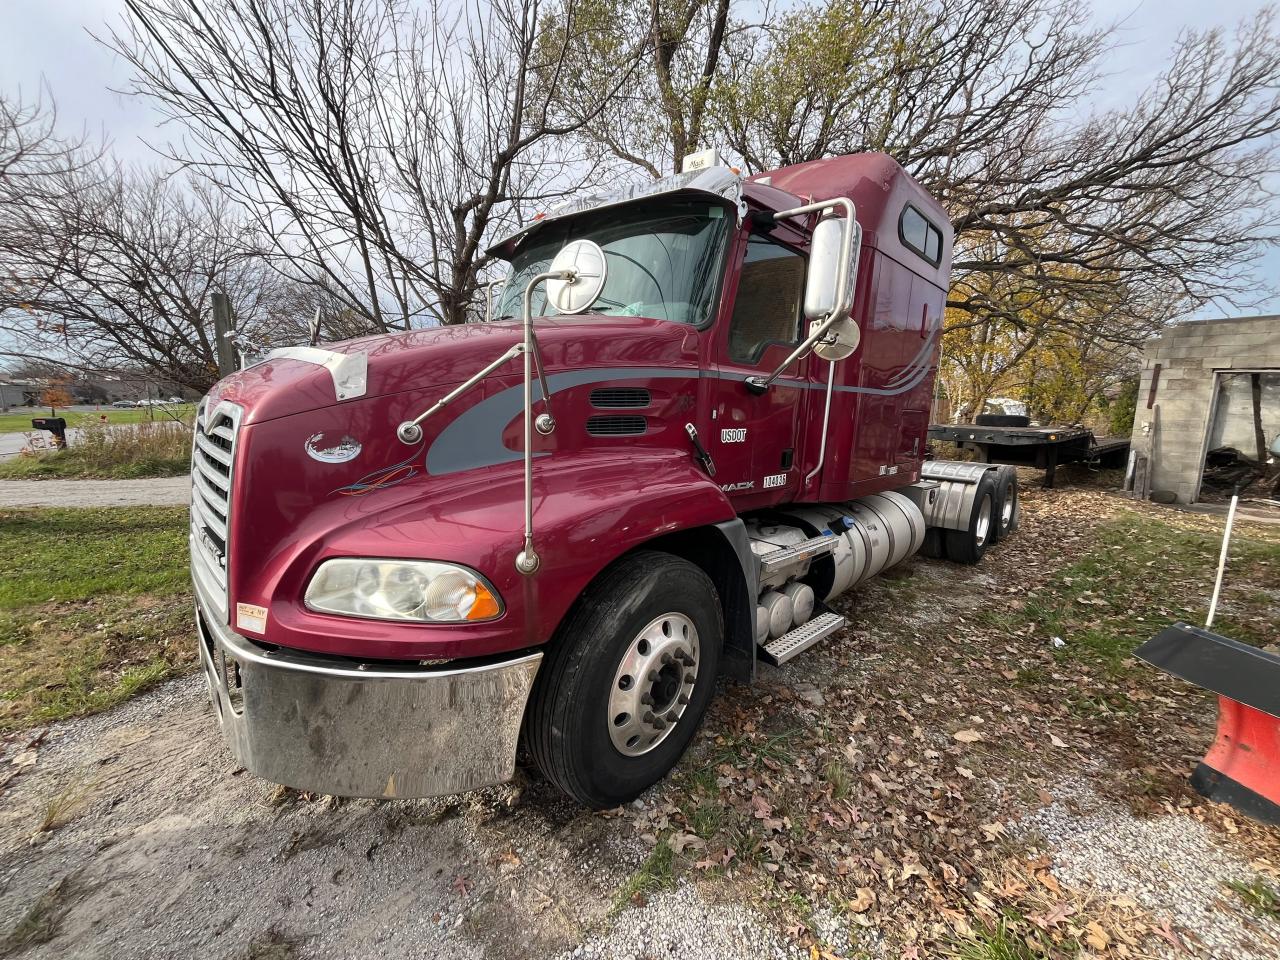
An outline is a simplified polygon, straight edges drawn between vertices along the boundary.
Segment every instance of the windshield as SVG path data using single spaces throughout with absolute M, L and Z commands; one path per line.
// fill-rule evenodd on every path
M 602 246 L 607 260 L 606 285 L 591 311 L 612 316 L 639 316 L 697 325 L 708 320 L 715 292 L 727 222 L 725 207 L 704 202 L 672 202 L 655 211 L 652 205 L 643 209 L 611 209 L 546 225 L 513 259 L 511 272 L 503 287 L 495 315 L 500 318 L 521 318 L 524 289 L 533 277 L 547 270 L 554 255 L 570 240 L 588 238 Z M 532 305 L 535 318 L 555 312 L 547 306 L 544 283 L 533 292 Z

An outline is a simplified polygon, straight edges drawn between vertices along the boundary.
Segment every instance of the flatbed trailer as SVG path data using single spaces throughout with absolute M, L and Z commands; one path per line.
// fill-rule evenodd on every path
M 1088 428 L 1073 426 L 1005 426 L 965 423 L 961 424 L 930 424 L 928 432 L 929 440 L 953 443 L 975 454 L 981 462 L 1028 466 L 1045 470 L 1044 487 L 1053 488 L 1056 468 L 1060 464 L 1085 461 L 1111 467 L 1124 466 L 1130 447 L 1130 439 L 1110 438 L 1098 440 Z

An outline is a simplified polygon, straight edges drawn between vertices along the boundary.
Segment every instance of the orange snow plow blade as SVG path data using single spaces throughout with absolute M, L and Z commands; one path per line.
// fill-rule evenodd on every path
M 1167 628 L 1136 650 L 1134 655 L 1154 666 L 1219 695 L 1219 714 L 1216 739 L 1190 779 L 1194 788 L 1209 799 L 1230 804 L 1244 814 L 1266 823 L 1280 825 L 1280 656 L 1200 628 L 1179 622 Z

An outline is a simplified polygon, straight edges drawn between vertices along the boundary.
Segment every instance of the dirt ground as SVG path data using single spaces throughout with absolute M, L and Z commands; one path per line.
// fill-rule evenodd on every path
M 1238 889 L 1276 890 L 1280 832 L 1255 825 L 1191 793 L 1185 777 L 1213 736 L 1213 699 L 1139 665 L 1083 646 L 1108 623 L 1149 617 L 1152 634 L 1190 600 L 1164 593 L 1208 593 L 1197 577 L 1161 581 L 1154 595 L 1064 594 L 1117 515 L 1176 523 L 1189 537 L 1212 538 L 1221 520 L 1138 505 L 1088 486 L 1052 491 L 1026 490 L 1022 529 L 973 569 L 918 559 L 842 602 L 851 626 L 780 670 L 764 667 L 757 685 L 723 687 L 694 746 L 671 778 L 629 807 L 600 814 L 582 812 L 527 770 L 512 784 L 460 798 L 414 802 L 337 801 L 278 789 L 237 768 L 224 750 L 199 676 L 172 681 L 108 713 L 8 738 L 0 763 L 0 954 L 27 957 L 460 958 L 961 957 L 1185 956 L 1267 958 L 1280 955 L 1280 915 L 1262 892 L 1250 901 Z M 1226 595 L 1225 608 L 1264 632 L 1280 611 L 1280 568 L 1264 559 Z M 1127 576 L 1150 578 L 1145 556 Z M 1275 529 L 1256 533 L 1264 544 L 1280 540 Z M 1058 645 L 1048 627 L 1071 625 Z

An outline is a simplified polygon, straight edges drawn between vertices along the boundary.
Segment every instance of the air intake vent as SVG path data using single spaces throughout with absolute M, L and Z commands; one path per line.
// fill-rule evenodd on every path
M 610 409 L 623 408 L 637 408 L 650 406 L 651 400 L 649 390 L 642 388 L 616 387 L 614 388 L 602 388 L 593 390 L 590 396 L 590 402 L 594 407 Z
M 588 419 L 586 429 L 591 436 L 600 437 L 629 436 L 641 435 L 645 433 L 647 424 L 646 418 L 642 416 L 593 416 Z

